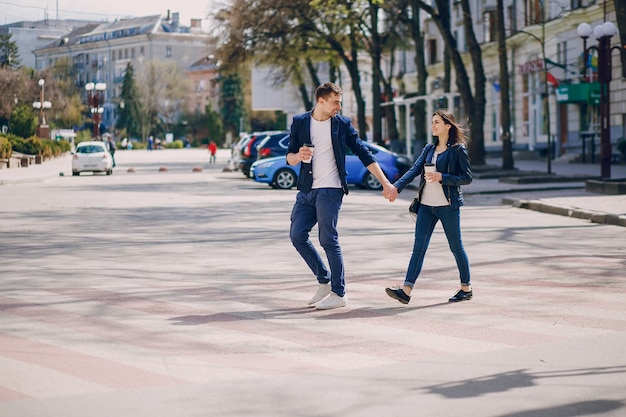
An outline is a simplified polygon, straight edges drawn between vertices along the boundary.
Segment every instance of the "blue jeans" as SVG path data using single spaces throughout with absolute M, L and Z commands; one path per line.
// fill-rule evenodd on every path
M 339 244 L 337 228 L 338 216 L 344 193 L 342 189 L 328 188 L 314 189 L 307 193 L 302 191 L 298 192 L 291 216 L 290 239 L 298 252 L 316 277 L 319 283 L 325 284 L 331 282 L 331 290 L 340 296 L 345 296 L 345 286 L 344 267 L 341 249 Z M 311 241 L 309 237 L 310 232 L 316 223 L 318 224 L 320 246 L 324 249 L 328 262 L 329 268 L 327 268 Z
M 459 271 L 460 277 L 461 285 L 470 285 L 470 270 L 468 258 L 463 246 L 461 237 L 460 218 L 460 209 L 455 209 L 449 206 L 436 207 L 421 205 L 415 226 L 415 236 L 413 250 L 407 271 L 404 285 L 414 288 L 413 287 L 421 271 L 425 255 L 435 226 L 438 221 L 441 221 L 450 249 L 454 256 Z

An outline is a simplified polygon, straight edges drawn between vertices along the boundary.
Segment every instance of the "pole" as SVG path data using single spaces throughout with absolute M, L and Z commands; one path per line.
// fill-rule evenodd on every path
M 545 33 L 546 17 L 546 6 L 543 0 L 541 2 L 542 21 L 541 28 L 542 32 L 541 47 L 543 63 L 544 77 L 544 85 L 546 101 L 545 107 L 546 115 L 547 145 L 546 160 L 547 158 L 547 173 L 548 175 L 552 174 L 551 165 L 552 154 L 551 139 L 551 126 L 550 103 L 547 62 L 546 58 L 545 45 L 546 37 Z
M 41 87 L 40 94 L 40 101 L 41 105 L 39 115 L 39 120 L 40 126 L 45 125 L 44 110 L 44 84 L 41 79 L 39 83 Z
M 598 52 L 598 74 L 600 86 L 600 149 L 601 177 L 607 179 L 611 177 L 611 157 L 610 120 L 610 83 L 612 75 L 611 72 L 611 57 L 610 36 L 604 36 L 599 39 Z

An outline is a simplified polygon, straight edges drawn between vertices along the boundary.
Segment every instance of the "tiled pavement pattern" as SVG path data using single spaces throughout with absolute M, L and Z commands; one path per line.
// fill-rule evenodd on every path
M 340 226 L 347 271 L 349 307 L 320 312 L 305 306 L 316 287 L 287 239 L 288 215 L 294 192 L 278 193 L 243 182 L 233 173 L 209 173 L 199 181 L 190 174 L 169 175 L 156 186 L 145 177 L 115 178 L 116 186 L 104 177 L 91 183 L 109 189 L 99 203 L 37 198 L 39 187 L 57 187 L 63 196 L 66 178 L 20 191 L 12 189 L 14 207 L 27 200 L 33 209 L 20 217 L 9 203 L 1 205 L 0 216 L 11 221 L 0 242 L 0 417 L 53 416 L 389 416 L 393 415 L 510 417 L 594 415 L 620 416 L 626 411 L 626 361 L 622 352 L 626 336 L 626 261 L 623 228 L 511 208 L 469 204 L 463 210 L 463 232 L 472 267 L 476 295 L 472 301 L 449 305 L 446 300 L 457 288 L 453 262 L 440 227 L 433 238 L 424 271 L 410 304 L 405 307 L 384 295 L 384 286 L 401 283 L 410 250 L 411 232 L 404 205 L 390 206 L 366 192 L 354 191 L 345 200 Z M 235 181 L 239 193 L 230 196 L 207 187 L 214 181 Z M 79 221 L 83 214 L 100 214 L 107 228 Z M 142 200 L 124 193 L 142 188 Z M 184 193 L 172 190 L 184 183 Z M 85 186 L 73 181 L 69 188 Z

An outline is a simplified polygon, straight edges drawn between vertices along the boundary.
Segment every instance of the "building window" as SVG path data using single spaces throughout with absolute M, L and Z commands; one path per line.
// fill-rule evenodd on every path
M 522 76 L 522 137 L 529 137 L 529 93 L 528 76 Z
M 485 42 L 492 42 L 496 41 L 496 32 L 497 28 L 496 15 L 496 11 L 489 11 L 484 13 L 484 26 L 483 24 L 484 36 Z
M 515 10 L 512 5 L 507 7 L 508 24 L 509 30 L 509 36 L 511 36 L 517 32 L 517 26 L 516 15 Z
M 172 56 L 172 47 L 168 45 L 167 47 L 166 45 L 166 56 L 167 58 L 171 58 Z
M 140 49 L 140 56 L 143 56 L 141 57 L 145 56 L 145 53 L 144 46 L 141 46 Z
M 437 63 L 437 41 L 434 39 L 432 39 L 428 41 L 429 46 L 428 49 L 429 56 L 429 60 L 428 64 L 431 65 Z
M 123 54 L 122 50 L 120 50 L 122 49 L 118 50 L 118 60 L 122 60 L 123 56 L 122 54 Z
M 129 57 L 129 53 L 128 49 L 124 49 L 124 59 L 128 59 Z
M 525 26 L 527 26 L 535 24 L 542 23 L 542 12 L 541 8 L 542 2 L 541 0 L 524 0 Z
M 132 48 L 131 51 L 131 58 L 134 59 L 135 57 L 135 48 Z

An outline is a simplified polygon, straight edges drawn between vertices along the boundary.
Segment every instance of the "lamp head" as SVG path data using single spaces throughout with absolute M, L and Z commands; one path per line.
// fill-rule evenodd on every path
M 85 90 L 90 91 L 91 91 L 95 88 L 95 84 L 92 82 L 85 84 Z
M 38 85 L 42 87 L 44 86 L 45 82 L 45 80 L 44 79 L 40 79 L 38 82 Z
M 577 28 L 577 32 L 580 37 L 584 39 L 589 37 L 591 35 L 592 31 L 592 30 L 591 26 L 587 23 L 580 23 Z
M 609 21 L 602 23 L 602 28 L 605 36 L 610 37 L 611 37 L 617 33 L 617 29 L 614 23 Z

